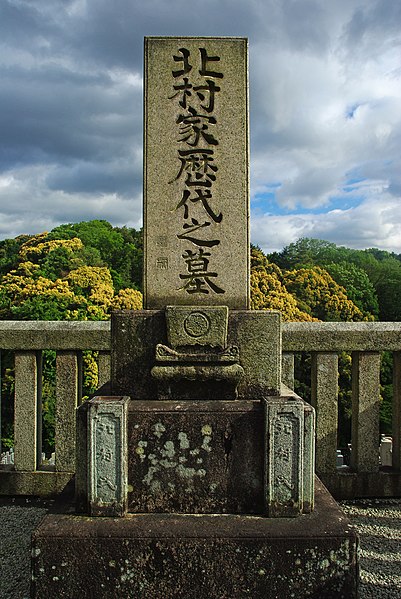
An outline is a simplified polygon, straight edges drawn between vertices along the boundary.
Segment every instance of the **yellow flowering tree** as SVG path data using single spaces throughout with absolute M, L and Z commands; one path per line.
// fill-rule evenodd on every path
M 251 253 L 251 270 L 250 283 L 251 305 L 251 309 L 270 310 L 280 310 L 283 320 L 292 321 L 308 321 L 315 320 L 311 315 L 299 308 L 297 300 L 286 288 L 284 284 L 284 277 L 280 268 L 269 261 L 260 249 L 256 248 L 252 248 Z
M 107 320 L 113 308 L 141 309 L 142 303 L 142 294 L 135 289 L 123 288 L 116 295 L 110 269 L 100 261 L 98 255 L 87 251 L 79 238 L 58 239 L 50 238 L 46 232 L 24 240 L 14 258 L 13 267 L 0 277 L 0 318 L 15 320 Z M 42 394 L 43 410 L 44 450 L 51 452 L 54 441 L 55 375 L 55 352 L 45 351 L 43 364 L 44 382 Z M 98 371 L 95 352 L 85 351 L 82 356 L 83 364 L 83 384 L 84 394 L 93 393 L 97 387 Z M 4 398 L 9 397 L 9 402 L 4 402 L 12 406 L 13 380 L 13 365 L 10 357 L 6 375 L 3 379 Z M 3 428 L 5 444 L 12 445 L 12 407 L 7 421 Z M 95 264 L 87 264 L 86 260 L 92 254 Z
M 364 320 L 364 316 L 360 309 L 347 297 L 345 289 L 336 283 L 326 270 L 320 267 L 314 267 L 312 268 L 303 268 L 286 271 L 284 274 L 285 285 L 289 292 L 296 296 L 301 306 L 311 311 L 312 315 L 321 320 L 326 321 L 357 321 Z

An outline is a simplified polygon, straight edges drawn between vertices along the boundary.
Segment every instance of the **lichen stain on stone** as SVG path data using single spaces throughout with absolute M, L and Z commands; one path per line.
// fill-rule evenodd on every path
M 154 435 L 159 438 L 162 436 L 162 435 L 166 430 L 164 426 L 161 422 L 157 422 L 153 427 Z
M 203 440 L 202 447 L 202 449 L 208 452 L 211 452 L 211 448 L 209 444 L 211 440 L 211 437 L 205 436 Z
M 166 441 L 163 448 L 159 451 L 163 457 L 170 458 L 170 459 L 174 457 L 175 453 L 175 449 L 174 442 L 172 441 Z
M 190 445 L 187 434 L 184 432 L 179 432 L 178 435 L 178 439 L 180 443 L 180 449 L 188 449 Z
M 180 431 L 177 435 L 177 441 L 167 439 L 161 447 L 163 433 L 167 433 L 163 423 L 159 422 L 153 426 L 153 434 L 161 441 L 159 446 L 157 442 L 152 452 L 147 455 L 145 449 L 148 448 L 148 442 L 144 440 L 139 441 L 135 451 L 141 461 L 147 461 L 149 465 L 148 470 L 142 481 L 146 485 L 147 485 L 152 493 L 156 493 L 163 492 L 163 487 L 169 492 L 176 491 L 176 485 L 169 481 L 161 474 L 164 471 L 174 471 L 175 475 L 185 483 L 186 487 L 186 492 L 194 492 L 195 480 L 202 478 L 206 476 L 206 469 L 198 467 L 203 464 L 203 458 L 197 457 L 202 449 L 207 452 L 211 451 L 210 443 L 212 438 L 212 427 L 209 425 L 204 425 L 201 430 L 202 434 L 202 443 L 200 447 L 190 448 L 190 441 L 186 432 Z M 191 457 L 196 458 L 196 463 L 190 466 L 186 464 Z M 183 451 L 187 455 L 177 455 Z

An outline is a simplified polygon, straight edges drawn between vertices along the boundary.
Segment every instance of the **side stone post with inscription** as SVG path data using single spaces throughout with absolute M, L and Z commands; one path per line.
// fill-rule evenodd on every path
M 128 479 L 127 475 L 128 455 L 127 433 L 128 397 L 95 397 L 79 406 L 77 416 L 77 452 L 76 491 L 76 511 L 81 512 L 86 512 L 91 516 L 103 516 L 122 517 L 127 513 Z

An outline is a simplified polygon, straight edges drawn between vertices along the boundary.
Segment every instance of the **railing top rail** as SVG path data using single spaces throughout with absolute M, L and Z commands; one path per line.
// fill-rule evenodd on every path
M 327 352 L 350 351 L 401 351 L 401 322 L 285 322 L 282 327 L 283 351 L 316 351 Z M 15 350 L 35 350 L 44 349 L 67 350 L 79 350 L 88 349 L 110 351 L 110 321 L 0 321 L 0 348 Z
M 83 350 L 88 349 L 109 351 L 110 347 L 110 321 L 0 321 L 0 348 L 14 350 L 27 350 L 27 351 L 44 349 L 65 350 Z
M 315 351 L 327 352 L 350 351 L 401 351 L 401 322 L 285 322 L 282 329 L 282 341 L 283 351 L 304 351 L 308 352 Z

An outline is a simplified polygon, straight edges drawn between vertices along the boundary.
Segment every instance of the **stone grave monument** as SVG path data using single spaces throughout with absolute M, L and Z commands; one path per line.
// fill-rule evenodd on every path
M 116 311 L 112 316 L 111 374 L 110 389 L 79 406 L 77 417 L 77 462 L 75 511 L 48 515 L 33 535 L 33 597 L 113 597 L 157 599 L 333 597 L 356 598 L 356 535 L 331 497 L 314 475 L 314 409 L 281 383 L 281 333 L 279 312 L 249 311 L 249 220 L 247 39 L 236 38 L 149 38 L 145 39 L 144 311 Z

